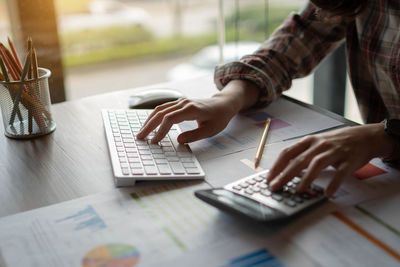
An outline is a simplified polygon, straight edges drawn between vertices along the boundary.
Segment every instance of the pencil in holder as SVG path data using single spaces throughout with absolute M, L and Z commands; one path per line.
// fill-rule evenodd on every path
M 39 74 L 38 79 L 31 79 L 23 81 L 16 81 L 8 82 L 0 81 L 0 102 L 5 133 L 7 137 L 18 139 L 25 139 L 32 138 L 48 134 L 54 131 L 56 126 L 51 113 L 51 104 L 48 80 L 51 75 L 50 70 L 43 68 L 38 68 Z

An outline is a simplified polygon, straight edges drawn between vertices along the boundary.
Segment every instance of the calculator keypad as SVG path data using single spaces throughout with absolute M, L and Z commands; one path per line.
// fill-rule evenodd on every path
M 324 198 L 324 192 L 322 188 L 314 184 L 311 185 L 305 192 L 297 193 L 295 189 L 302 179 L 296 177 L 285 185 L 282 190 L 276 191 L 272 191 L 266 181 L 268 171 L 264 171 L 259 173 L 249 176 L 230 184 L 226 185 L 224 188 L 257 201 L 269 207 L 274 208 L 290 215 L 315 203 Z

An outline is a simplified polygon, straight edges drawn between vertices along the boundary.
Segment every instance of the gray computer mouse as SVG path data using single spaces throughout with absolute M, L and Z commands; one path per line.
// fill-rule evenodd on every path
M 129 99 L 129 107 L 133 109 L 152 109 L 161 104 L 179 99 L 185 96 L 181 92 L 171 89 L 150 89 L 143 91 L 139 92 L 133 95 Z

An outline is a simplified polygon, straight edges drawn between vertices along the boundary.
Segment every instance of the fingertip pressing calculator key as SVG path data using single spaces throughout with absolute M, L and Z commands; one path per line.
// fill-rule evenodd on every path
M 286 219 L 326 199 L 323 188 L 313 184 L 303 193 L 297 193 L 295 189 L 297 185 L 301 180 L 299 177 L 296 177 L 285 185 L 281 191 L 272 191 L 266 181 L 268 170 L 244 178 L 229 184 L 221 188 L 195 191 L 195 195 L 202 200 L 220 209 L 247 217 L 258 221 L 267 222 Z

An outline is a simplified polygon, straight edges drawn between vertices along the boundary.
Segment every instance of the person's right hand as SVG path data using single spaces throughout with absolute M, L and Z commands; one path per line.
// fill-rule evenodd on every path
M 224 129 L 235 114 L 239 111 L 234 108 L 228 97 L 221 95 L 217 95 L 207 99 L 195 100 L 190 100 L 184 98 L 158 106 L 150 115 L 137 135 L 137 138 L 142 139 L 159 126 L 159 128 L 151 141 L 153 143 L 157 143 L 163 139 L 169 131 L 173 124 L 181 123 L 182 121 L 197 120 L 198 128 L 181 133 L 178 137 L 178 142 L 182 144 L 184 143 L 188 143 L 212 136 L 218 133 Z
M 253 83 L 243 80 L 232 80 L 225 86 L 223 90 L 210 98 L 197 100 L 181 99 L 158 106 L 150 115 L 139 132 L 136 137 L 142 139 L 149 135 L 155 129 L 160 126 L 151 141 L 153 143 L 157 143 L 163 139 L 173 125 L 185 121 L 189 121 L 193 120 L 197 121 L 198 128 L 181 133 L 178 137 L 178 142 L 182 144 L 192 142 L 215 135 L 224 129 L 235 114 L 242 110 L 246 109 L 255 104 L 258 98 L 259 90 Z

